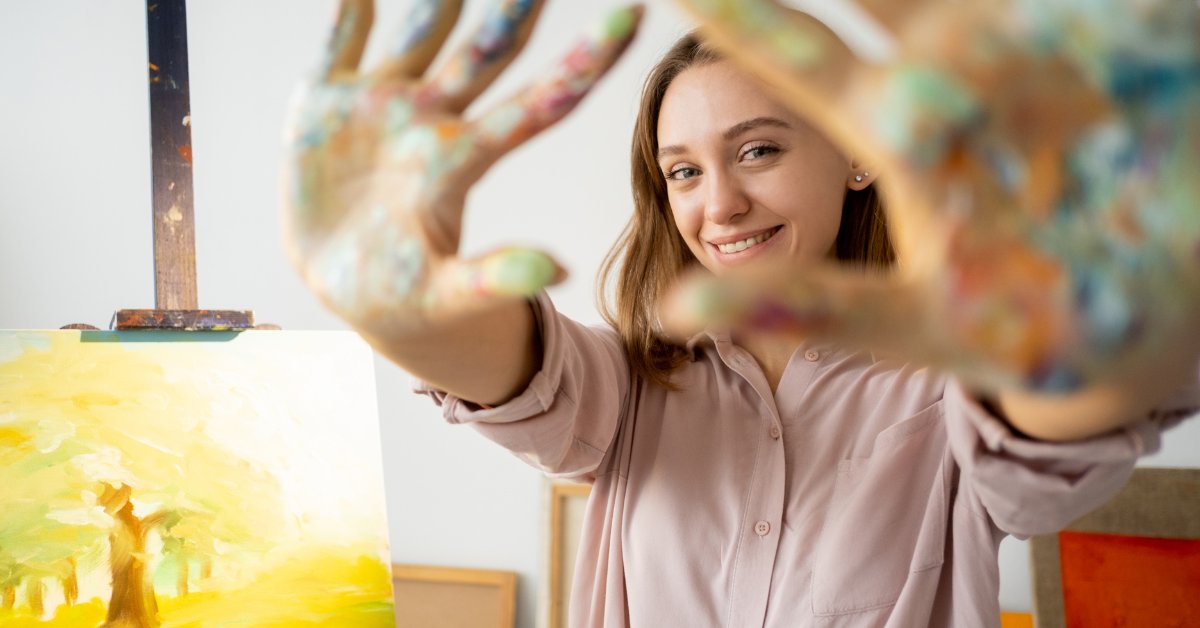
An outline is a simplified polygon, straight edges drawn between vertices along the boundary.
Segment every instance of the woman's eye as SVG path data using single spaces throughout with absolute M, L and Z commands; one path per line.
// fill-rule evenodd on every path
M 698 175 L 699 173 L 698 169 L 684 166 L 676 168 L 668 172 L 664 173 L 665 178 L 669 180 L 686 180 Z
M 748 159 L 752 160 L 757 159 L 779 152 L 777 147 L 769 145 L 759 145 L 748 148 L 743 154 L 743 159 Z

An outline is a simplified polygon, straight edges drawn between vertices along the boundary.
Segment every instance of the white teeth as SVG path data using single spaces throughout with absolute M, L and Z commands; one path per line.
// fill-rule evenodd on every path
M 775 234 L 776 229 L 772 229 L 757 236 L 731 243 L 717 245 L 717 248 L 723 253 L 733 253 L 742 251 L 765 241 Z

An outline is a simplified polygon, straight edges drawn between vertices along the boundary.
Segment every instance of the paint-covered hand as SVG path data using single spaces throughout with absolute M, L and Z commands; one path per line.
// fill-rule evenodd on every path
M 1200 6 L 1190 1 L 1007 0 L 959 3 L 885 0 L 810 3 L 823 20 L 768 0 L 683 0 L 717 45 L 769 84 L 878 178 L 900 266 L 890 277 L 872 277 L 832 267 L 719 282 L 703 277 L 687 284 L 670 300 L 665 317 L 680 334 L 712 321 L 825 334 L 948 368 L 983 389 L 1052 392 L 1075 390 L 1166 364 L 1196 364 L 1200 333 L 1200 99 Z M 833 29 L 865 25 L 888 35 L 847 46 Z
M 372 72 L 358 70 L 374 14 L 371 0 L 342 0 L 322 67 L 298 92 L 287 132 L 288 154 L 283 173 L 283 224 L 289 256 L 307 283 L 333 310 L 364 331 L 392 334 L 420 332 L 427 324 L 531 294 L 563 277 L 562 269 L 543 252 L 507 247 L 475 259 L 458 258 L 464 199 L 470 187 L 504 154 L 565 116 L 617 60 L 633 36 L 641 16 L 640 6 L 618 10 L 578 43 L 554 69 L 510 99 L 469 120 L 462 112 L 507 66 L 527 41 L 544 2 L 536 0 L 498 0 L 491 6 L 483 24 L 435 70 L 427 71 L 457 20 L 462 0 L 418 0 L 388 57 Z

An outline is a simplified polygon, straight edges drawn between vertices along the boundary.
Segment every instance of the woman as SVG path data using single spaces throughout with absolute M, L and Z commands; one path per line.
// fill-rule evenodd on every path
M 538 2 L 501 1 L 477 35 L 433 74 L 425 72 L 458 15 L 458 3 L 442 3 L 418 20 L 400 53 L 364 79 L 354 74 L 370 24 L 370 2 L 344 1 L 325 70 L 301 98 L 288 184 L 287 227 L 294 261 L 314 290 L 386 355 L 417 376 L 451 422 L 468 424 L 548 474 L 593 483 L 571 598 L 572 626 L 985 626 L 998 624 L 996 551 L 1004 534 L 1026 535 L 1055 530 L 1104 501 L 1124 483 L 1137 457 L 1156 448 L 1159 432 L 1183 413 L 1176 412 L 1141 421 L 1140 397 L 1118 405 L 1119 424 L 1076 421 L 1075 439 L 1051 444 L 1022 433 L 1044 428 L 1039 411 L 1078 411 L 1049 401 L 1031 411 L 1017 396 L 986 402 L 953 377 L 820 340 L 736 328 L 713 327 L 680 345 L 665 340 L 657 323 L 658 305 L 684 270 L 699 267 L 720 278 L 743 271 L 798 272 L 829 259 L 885 273 L 894 260 L 883 213 L 874 192 L 875 171 L 842 151 L 740 68 L 691 35 L 678 42 L 651 73 L 643 94 L 633 151 L 635 214 L 606 267 L 617 278 L 609 328 L 586 328 L 557 313 L 541 288 L 562 273 L 541 253 L 506 248 L 473 261 L 455 258 L 463 199 L 469 186 L 502 154 L 563 116 L 612 63 L 632 36 L 640 10 L 617 11 L 595 39 L 580 44 L 553 76 L 470 122 L 460 114 L 518 52 L 542 5 Z M 1195 407 L 1195 390 L 1189 391 L 1169 409 Z

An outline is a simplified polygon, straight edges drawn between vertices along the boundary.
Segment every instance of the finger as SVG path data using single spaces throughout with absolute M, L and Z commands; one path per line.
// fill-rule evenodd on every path
M 707 329 L 746 330 L 804 337 L 817 336 L 841 341 L 853 346 L 912 356 L 931 350 L 924 333 L 925 310 L 918 291 L 897 280 L 830 269 L 786 277 L 742 276 L 717 278 L 705 272 L 685 275 L 668 294 L 660 308 L 660 316 L 665 332 L 677 339 L 685 339 Z
M 437 271 L 431 293 L 432 303 L 426 304 L 446 312 L 465 312 L 484 308 L 488 302 L 498 298 L 516 298 L 532 296 L 545 287 L 561 282 L 566 278 L 566 273 L 558 263 L 547 254 L 531 249 L 515 247 L 506 247 L 473 259 L 465 260 L 453 259 L 442 265 Z
M 362 57 L 373 19 L 374 7 L 373 0 L 341 0 L 338 7 L 337 16 L 327 44 L 325 57 L 321 67 L 321 75 L 327 81 L 341 74 L 347 74 L 356 72 Z
M 438 53 L 448 37 L 459 17 L 463 4 L 462 0 L 416 0 L 405 19 L 388 59 L 376 71 L 382 78 L 418 78 L 424 73 Z
M 469 42 L 453 53 L 420 92 L 418 99 L 422 104 L 442 106 L 452 111 L 461 112 L 481 93 L 487 88 L 520 51 L 528 39 L 544 4 L 544 0 L 497 0 L 490 9 L 482 24 L 471 37 Z
M 704 36 L 744 70 L 757 77 L 788 105 L 851 155 L 878 156 L 882 149 L 871 135 L 862 133 L 863 122 L 880 116 L 878 101 L 872 100 L 878 91 L 876 81 L 862 80 L 865 75 L 878 74 L 879 70 L 860 61 L 846 44 L 825 24 L 808 14 L 781 6 L 776 0 L 678 0 L 700 23 Z M 859 93 L 863 85 L 869 86 L 868 93 Z
M 679 0 L 683 7 L 698 20 L 706 37 L 748 70 L 754 72 L 771 84 L 791 83 L 800 79 L 814 90 L 827 94 L 836 94 L 841 92 L 856 61 L 851 51 L 831 29 L 810 15 L 781 6 L 774 0 Z
M 635 35 L 644 11 L 640 5 L 614 10 L 589 34 L 576 44 L 547 77 L 485 113 L 475 124 L 482 142 L 495 150 L 487 151 L 495 158 L 518 145 L 566 116 L 585 96 L 619 59 Z
M 906 26 L 914 20 L 927 19 L 927 14 L 932 10 L 945 10 L 946 6 L 942 3 L 930 2 L 922 2 L 915 8 L 912 3 L 883 0 L 858 0 L 854 4 L 886 31 L 893 34 L 897 34 L 904 30 Z

